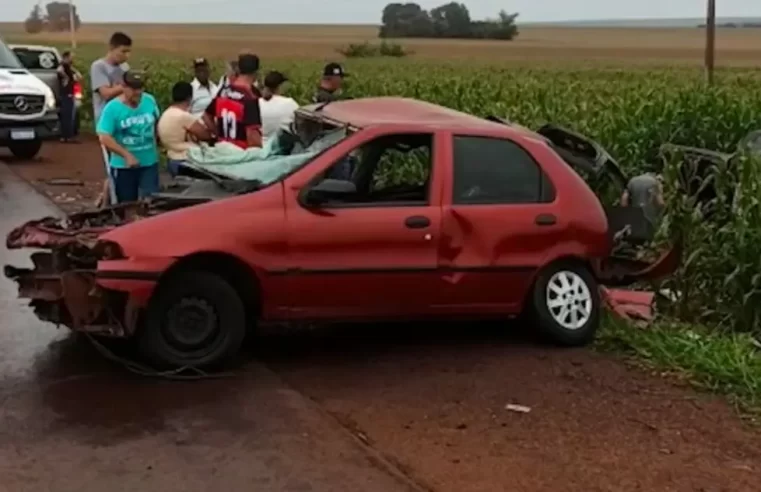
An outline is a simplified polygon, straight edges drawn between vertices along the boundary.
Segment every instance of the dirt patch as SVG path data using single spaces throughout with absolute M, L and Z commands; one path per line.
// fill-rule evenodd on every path
M 84 134 L 78 144 L 64 144 L 56 141 L 45 143 L 39 155 L 34 160 L 22 160 L 16 159 L 3 149 L 0 149 L 0 161 L 6 162 L 17 175 L 28 182 L 39 192 L 50 199 L 65 212 L 72 213 L 93 207 L 98 199 L 103 189 L 103 182 L 106 175 L 100 146 L 95 136 Z M 162 176 L 162 180 L 167 180 L 168 176 Z
M 721 399 L 699 394 L 624 366 L 620 361 L 585 350 L 558 350 L 504 337 L 504 327 L 458 326 L 421 329 L 412 327 L 343 330 L 327 333 L 278 337 L 262 349 L 271 366 L 295 388 L 313 398 L 342 423 L 381 452 L 392 457 L 418 481 L 439 492 L 458 492 L 508 490 L 537 492 L 548 491 L 672 490 L 677 491 L 755 491 L 761 481 L 761 435 L 740 420 L 734 411 Z
M 83 135 L 79 144 L 65 144 L 57 142 L 46 142 L 38 156 L 32 160 L 19 160 L 12 157 L 7 151 L 0 149 L 0 160 L 7 162 L 11 169 L 66 212 L 74 212 L 93 205 L 102 191 L 105 172 L 99 144 L 94 136 Z

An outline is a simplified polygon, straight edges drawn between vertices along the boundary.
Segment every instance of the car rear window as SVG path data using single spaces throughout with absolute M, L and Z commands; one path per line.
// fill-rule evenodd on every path
M 555 199 L 555 191 L 549 179 L 531 155 L 515 142 L 505 139 L 469 136 L 455 136 L 454 141 L 454 175 L 453 204 L 508 204 L 549 203 Z
M 31 70 L 56 70 L 59 65 L 58 57 L 54 51 L 48 50 L 38 50 L 22 48 L 14 48 L 13 50 L 24 68 Z

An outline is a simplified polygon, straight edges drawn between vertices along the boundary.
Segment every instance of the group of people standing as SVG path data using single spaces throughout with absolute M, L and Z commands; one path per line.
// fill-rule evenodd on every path
M 162 112 L 154 97 L 145 90 L 145 73 L 129 69 L 128 61 L 132 48 L 132 39 L 121 31 L 110 36 L 108 55 L 93 62 L 90 69 L 90 80 L 93 102 L 93 112 L 108 177 L 104 184 L 104 198 L 114 200 L 118 203 L 136 200 L 159 191 L 159 166 L 161 147 L 166 150 L 169 174 L 175 175 L 187 156 L 187 151 L 200 142 L 229 142 L 241 148 L 263 147 L 279 129 L 289 127 L 299 106 L 295 100 L 285 95 L 288 79 L 282 72 L 272 71 L 259 79 L 260 60 L 256 54 L 245 53 L 229 64 L 227 72 L 217 84 L 213 83 L 210 65 L 206 59 L 200 57 L 193 62 L 194 80 L 177 82 L 172 89 L 172 104 Z M 312 100 L 316 103 L 339 99 L 343 80 L 347 75 L 338 63 L 328 63 Z

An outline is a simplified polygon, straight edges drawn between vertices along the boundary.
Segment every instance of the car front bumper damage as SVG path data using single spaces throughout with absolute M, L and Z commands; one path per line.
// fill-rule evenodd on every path
M 62 271 L 56 268 L 55 253 L 34 253 L 31 258 L 34 265 L 33 269 L 17 268 L 9 265 L 5 267 L 5 276 L 17 282 L 19 298 L 30 299 L 30 305 L 41 320 L 68 327 L 72 330 L 118 337 L 126 336 L 134 330 L 134 326 L 125 326 L 115 315 L 114 311 L 120 307 L 123 312 L 124 304 L 120 300 L 117 292 L 111 293 L 97 285 L 95 270 L 78 270 Z
M 146 266 L 123 258 L 119 245 L 99 239 L 102 235 L 126 223 L 153 214 L 150 204 L 139 202 L 69 216 L 64 219 L 50 217 L 25 223 L 8 234 L 5 245 L 9 249 L 35 248 L 44 250 L 31 254 L 32 268 L 21 268 L 7 264 L 4 269 L 5 276 L 17 284 L 19 297 L 29 299 L 30 305 L 40 319 L 78 331 L 115 337 L 129 337 L 135 332 L 141 314 L 159 275 L 144 275 L 136 280 L 125 279 L 118 270 L 140 269 Z

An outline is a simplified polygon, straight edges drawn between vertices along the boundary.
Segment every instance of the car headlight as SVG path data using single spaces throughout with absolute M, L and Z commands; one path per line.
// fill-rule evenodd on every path
M 125 257 L 124 253 L 120 245 L 116 242 L 104 240 L 98 240 L 93 248 L 93 252 L 100 260 L 111 260 L 124 259 Z
M 56 105 L 56 101 L 55 96 L 53 92 L 50 88 L 46 87 L 45 96 L 45 106 L 47 110 L 50 110 L 55 109 Z

